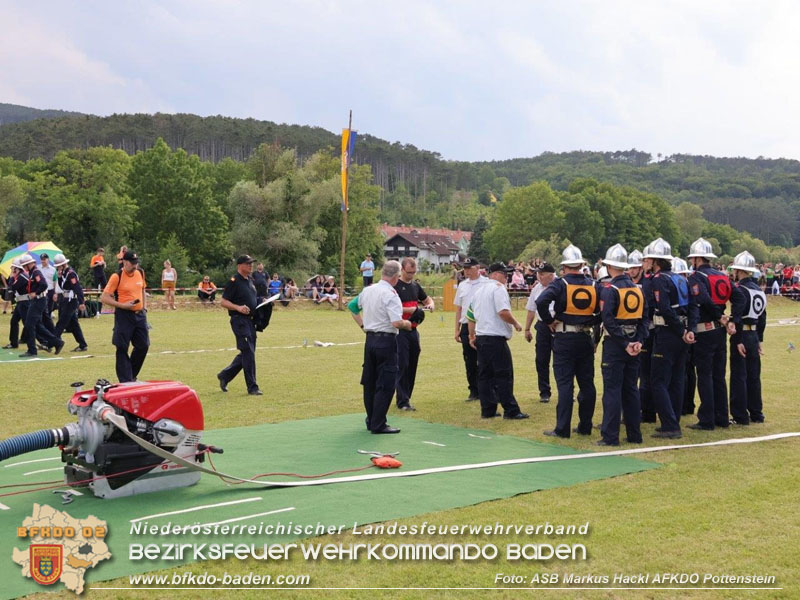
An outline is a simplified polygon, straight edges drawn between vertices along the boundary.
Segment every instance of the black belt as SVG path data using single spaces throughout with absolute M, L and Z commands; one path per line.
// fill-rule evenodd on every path
M 393 337 L 397 334 L 393 333 L 385 332 L 378 332 L 368 331 L 365 333 L 369 336 L 388 337 Z

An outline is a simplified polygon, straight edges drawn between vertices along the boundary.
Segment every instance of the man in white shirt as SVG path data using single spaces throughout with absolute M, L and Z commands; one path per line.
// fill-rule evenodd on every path
M 455 341 L 461 344 L 469 391 L 469 395 L 466 401 L 474 401 L 479 399 L 477 382 L 478 364 L 477 351 L 470 345 L 466 313 L 477 288 L 489 280 L 485 277 L 481 276 L 479 271 L 480 263 L 474 258 L 470 257 L 461 263 L 466 278 L 459 283 L 454 301 L 456 307 L 455 324 Z
M 545 403 L 549 402 L 551 397 L 550 374 L 550 362 L 553 344 L 553 333 L 547 325 L 540 320 L 535 323 L 536 332 L 535 351 L 535 360 L 540 398 L 540 402 Z M 537 270 L 537 282 L 532 289 L 526 306 L 527 314 L 525 328 L 525 339 L 530 343 L 533 338 L 531 326 L 537 313 L 536 301 L 544 289 L 556 278 L 554 266 L 544 261 Z M 551 316 L 555 315 L 553 303 L 551 303 L 550 308 Z
M 500 416 L 497 412 L 497 403 L 501 404 L 504 409 L 503 419 L 528 419 L 528 414 L 522 413 L 513 393 L 513 366 L 511 353 L 507 341 L 513 335 L 513 328 L 520 332 L 522 328 L 511 312 L 510 301 L 505 285 L 507 268 L 503 263 L 493 263 L 488 270 L 489 281 L 476 290 L 467 313 L 470 345 L 478 351 L 478 389 L 481 406 L 481 416 L 486 419 Z
M 52 315 L 55 305 L 55 298 L 56 268 L 50 262 L 47 252 L 40 255 L 41 265 L 40 270 L 46 282 L 48 287 L 46 295 L 47 299 L 47 305 L 42 317 L 42 323 L 52 334 L 55 330 L 55 326 L 52 320 Z
M 399 329 L 410 330 L 412 326 L 411 322 L 403 319 L 403 308 L 398 294 L 394 287 L 399 279 L 401 267 L 398 261 L 387 261 L 382 267 L 382 278 L 377 284 L 366 287 L 358 297 L 358 307 L 361 311 L 362 326 L 367 336 L 364 351 L 364 357 L 361 381 L 366 415 L 366 427 L 374 434 L 388 434 L 399 433 L 400 429 L 390 427 L 386 421 L 386 415 L 394 396 L 398 362 L 396 337 Z

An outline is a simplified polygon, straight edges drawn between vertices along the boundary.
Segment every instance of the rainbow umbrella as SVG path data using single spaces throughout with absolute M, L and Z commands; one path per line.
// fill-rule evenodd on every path
M 5 277 L 10 276 L 10 270 L 13 259 L 25 253 L 31 254 L 36 261 L 37 265 L 41 265 L 40 254 L 47 253 L 52 261 L 55 254 L 62 251 L 52 242 L 46 241 L 44 242 L 27 242 L 17 247 L 6 252 L 0 264 L 0 273 Z

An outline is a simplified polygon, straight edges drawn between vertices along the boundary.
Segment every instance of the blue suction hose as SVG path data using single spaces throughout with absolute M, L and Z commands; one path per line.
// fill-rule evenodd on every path
M 23 434 L 0 441 L 0 461 L 26 453 L 38 450 L 45 449 L 64 444 L 65 446 L 69 441 L 69 436 L 68 429 L 65 427 L 60 429 L 47 429 Z

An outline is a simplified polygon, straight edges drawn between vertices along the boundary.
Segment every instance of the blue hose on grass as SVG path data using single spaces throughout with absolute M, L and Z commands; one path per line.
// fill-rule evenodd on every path
M 22 454 L 38 450 L 50 448 L 54 446 L 67 443 L 69 439 L 67 427 L 59 429 L 47 429 L 23 434 L 0 441 L 0 461 Z

